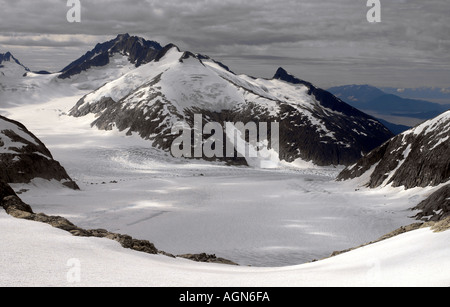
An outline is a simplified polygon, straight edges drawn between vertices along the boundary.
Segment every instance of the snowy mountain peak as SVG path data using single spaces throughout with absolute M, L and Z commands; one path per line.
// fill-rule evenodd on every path
M 201 54 L 197 53 L 196 55 L 195 53 L 196 58 L 197 58 L 202 61 L 204 60 L 206 61 L 210 61 L 218 65 L 223 69 L 224 69 L 229 72 L 233 74 L 235 73 L 226 65 L 221 62 L 218 61 L 206 55 Z
M 155 56 L 153 61 L 158 62 L 169 53 L 172 51 L 176 52 L 177 53 L 181 53 L 181 50 L 175 45 L 171 43 L 168 44 L 160 50 L 159 51 Z
M 0 64 L 4 61 L 11 61 L 11 59 L 14 59 L 17 63 L 17 61 L 14 57 L 10 52 L 6 52 L 5 54 L 0 53 Z
M 114 46 L 109 49 L 113 52 L 122 52 L 126 53 L 134 50 L 131 50 L 136 47 L 140 47 L 148 49 L 161 50 L 162 46 L 158 43 L 154 41 L 146 40 L 144 38 L 136 36 L 131 36 L 127 33 L 125 34 L 119 34 L 112 42 Z
M 106 66 L 119 60 L 122 58 L 124 59 L 135 67 L 138 67 L 153 60 L 163 48 L 159 43 L 152 41 L 146 40 L 140 37 L 130 35 L 126 33 L 127 34 L 119 34 L 116 38 L 106 42 L 97 44 L 93 50 L 89 51 L 84 55 L 67 66 L 61 71 L 60 79 L 67 79 L 84 71 L 88 71 L 91 67 L 101 67 Z
M 0 52 L 0 78 L 2 78 L 2 83 L 3 87 L 10 83 L 15 84 L 15 80 L 23 77 L 23 75 L 30 71 L 30 70 L 11 54 L 11 52 L 7 52 L 3 54 Z
M 123 33 L 125 34 L 118 34 L 116 38 L 116 40 L 126 40 L 130 38 L 130 35 L 127 33 Z
M 0 54 L 0 78 L 1 76 L 12 77 L 19 77 L 23 76 L 23 74 L 30 71 L 26 66 L 25 66 L 16 58 L 9 52 L 4 53 L 6 54 Z
M 306 81 L 300 79 L 296 77 L 292 74 L 288 73 L 284 68 L 280 67 L 279 67 L 273 77 L 273 79 L 277 79 L 283 81 L 294 84 L 303 84 L 310 88 L 315 86 L 310 83 Z
M 296 78 L 293 75 L 289 74 L 284 68 L 280 67 L 279 67 L 276 72 L 273 78 L 273 79 L 277 79 L 292 83 L 297 83 L 295 82 Z
M 10 60 L 12 56 L 10 52 L 6 52 L 5 54 L 0 53 L 0 64 L 4 61 L 10 61 Z

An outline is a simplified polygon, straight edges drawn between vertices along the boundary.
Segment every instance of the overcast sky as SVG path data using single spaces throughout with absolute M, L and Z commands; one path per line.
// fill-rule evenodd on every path
M 165 44 L 174 42 L 180 49 L 208 55 L 224 63 L 237 73 L 243 73 L 259 77 L 272 77 L 277 68 L 281 66 L 296 76 L 322 87 L 347 84 L 371 84 L 377 86 L 410 87 L 425 86 L 450 87 L 450 0 L 381 0 L 381 23 L 368 23 L 366 16 L 369 8 L 366 0 L 194 0 L 185 1 L 165 0 L 81 0 L 81 23 L 69 23 L 66 18 L 68 0 L 0 0 L 0 53 L 10 51 L 25 65 L 34 70 L 59 70 L 94 47 L 96 43 L 109 40 L 121 33 L 136 35 Z

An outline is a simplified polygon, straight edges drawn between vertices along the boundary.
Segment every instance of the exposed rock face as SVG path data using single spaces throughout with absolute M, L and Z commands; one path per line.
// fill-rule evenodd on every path
M 155 59 L 146 65 L 134 70 L 88 94 L 81 99 L 70 112 L 71 116 L 80 117 L 92 113 L 96 114 L 96 120 L 91 124 L 102 130 L 116 129 L 138 134 L 143 138 L 152 142 L 153 146 L 168 151 L 177 135 L 171 134 L 174 123 L 183 122 L 192 128 L 193 114 L 201 114 L 204 119 L 203 123 L 216 122 L 224 127 L 225 122 L 260 123 L 280 122 L 280 138 L 279 159 L 289 162 L 299 159 L 313 162 L 319 165 L 348 165 L 357 161 L 363 153 L 367 153 L 393 136 L 391 132 L 375 119 L 348 105 L 328 92 L 317 88 L 311 84 L 296 78 L 280 68 L 271 80 L 257 79 L 243 75 L 236 75 L 224 65 L 206 56 L 180 51 L 176 46 L 172 45 L 164 48 Z
M 12 216 L 18 218 L 28 219 L 29 218 L 34 214 L 30 206 L 22 202 L 20 198 L 14 195 L 10 195 L 10 196 L 5 197 L 0 201 L 0 205 L 4 208 L 7 213 Z
M 50 152 L 40 140 L 29 131 L 25 126 L 18 122 L 0 116 L 0 180 L 9 183 L 28 183 L 33 179 L 38 177 L 49 180 L 54 179 L 73 189 L 79 189 L 75 182 L 69 176 L 60 163 L 54 160 Z
M 83 71 L 85 71 L 92 67 L 99 67 L 107 65 L 114 54 L 120 54 L 128 57 L 128 60 L 137 67 L 141 65 L 149 62 L 157 58 L 160 50 L 164 48 L 156 42 L 144 40 L 144 39 L 126 34 L 121 34 L 112 40 L 101 44 L 97 44 L 95 48 L 87 53 L 83 56 L 70 64 L 61 71 L 63 73 L 58 77 L 61 79 L 66 79 Z
M 391 139 L 365 156 L 355 164 L 342 171 L 337 180 L 345 180 L 359 177 L 367 172 L 371 172 L 367 186 L 373 188 L 390 184 L 394 187 L 404 186 L 407 189 L 415 187 L 437 186 L 450 180 L 450 110 L 439 116 L 401 134 Z
M 440 221 L 450 217 L 450 183 L 441 188 L 437 191 L 432 194 L 426 199 L 420 203 L 415 207 L 411 210 L 419 210 L 421 211 L 415 215 L 416 219 L 427 221 Z
M 13 189 L 5 182 L 1 180 L 0 181 L 0 203 L 5 197 L 12 196 L 17 196 Z

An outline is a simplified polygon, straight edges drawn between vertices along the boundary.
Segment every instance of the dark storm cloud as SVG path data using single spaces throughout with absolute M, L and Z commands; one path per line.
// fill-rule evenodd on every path
M 113 0 L 81 0 L 82 8 L 81 23 L 68 23 L 66 19 L 67 8 L 65 0 L 22 0 L 12 1 L 0 0 L 0 4 L 3 9 L 0 13 L 0 50 L 9 49 L 25 55 L 36 46 L 34 57 L 26 60 L 44 65 L 51 57 L 46 56 L 38 57 L 40 51 L 58 50 L 61 55 L 52 66 L 63 66 L 92 47 L 97 42 L 105 41 L 125 32 L 158 41 L 163 44 L 171 42 L 183 49 L 210 55 L 219 59 L 236 71 L 256 75 L 271 76 L 278 65 L 288 65 L 287 69 L 305 79 L 311 78 L 320 83 L 332 82 L 326 79 L 336 74 L 342 82 L 356 83 L 363 77 L 369 82 L 398 82 L 407 87 L 409 80 L 416 82 L 425 65 L 429 83 L 450 83 L 450 79 L 441 77 L 450 75 L 450 26 L 448 22 L 450 3 L 446 0 L 400 0 L 382 1 L 382 23 L 372 25 L 366 21 L 366 0 L 317 1 L 311 0 L 250 0 L 214 0 L 164 1 L 142 0 L 119 1 Z M 409 71 L 405 75 L 405 65 Z

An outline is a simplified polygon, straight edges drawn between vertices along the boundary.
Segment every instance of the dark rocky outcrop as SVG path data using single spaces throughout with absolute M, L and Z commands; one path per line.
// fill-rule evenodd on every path
M 5 182 L 1 180 L 0 181 L 0 203 L 5 197 L 12 196 L 17 196 L 14 190 Z
M 435 186 L 447 182 L 450 178 L 450 110 L 434 119 L 430 120 L 391 139 L 365 156 L 355 164 L 343 170 L 339 175 L 337 180 L 346 180 L 359 177 L 368 171 L 373 168 L 367 186 L 373 188 L 384 185 L 392 184 L 393 188 L 403 186 L 407 189 L 418 187 Z
M 202 253 L 200 254 L 190 254 L 178 255 L 177 257 L 183 258 L 198 262 L 219 263 L 231 265 L 237 265 L 237 264 L 229 260 L 222 258 L 215 256 L 217 255 L 211 254 Z
M 420 212 L 416 214 L 415 218 L 420 220 L 429 221 L 440 221 L 449 217 L 450 217 L 450 184 L 448 184 L 434 192 L 427 198 L 420 203 L 415 207 L 411 210 L 420 210 Z
M 22 124 L 4 117 L 0 115 L 0 180 L 10 183 L 28 183 L 35 178 L 41 178 L 49 180 L 54 179 L 61 182 L 66 186 L 73 189 L 80 189 L 77 185 L 69 176 L 66 171 L 59 162 L 55 161 L 46 146 Z
M 8 214 L 14 217 L 19 218 L 27 219 L 32 216 L 34 215 L 34 213 L 29 205 L 25 204 L 18 196 L 14 195 L 10 195 L 3 198 L 0 202 L 0 204 Z

